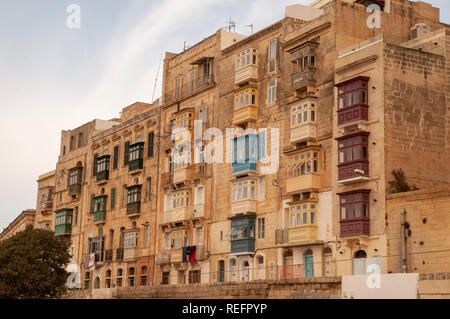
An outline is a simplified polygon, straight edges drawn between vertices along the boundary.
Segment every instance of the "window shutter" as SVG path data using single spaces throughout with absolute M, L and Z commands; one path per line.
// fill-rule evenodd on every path
M 113 165 L 113 169 L 117 169 L 118 168 L 118 164 L 119 150 L 119 146 L 115 146 L 114 149 L 114 154 Z
M 154 155 L 154 132 L 151 132 L 150 131 L 148 141 L 149 139 L 148 146 L 148 157 L 153 157 Z
M 259 142 L 258 149 L 258 155 L 259 159 L 264 159 L 266 156 L 266 132 L 268 132 L 264 129 L 265 130 L 259 130 L 261 131 L 257 134 L 259 135 L 258 142 Z
M 124 165 L 127 165 L 129 162 L 129 147 L 130 143 L 128 140 L 125 144 L 124 155 Z
M 95 206 L 94 200 L 95 194 L 91 194 L 91 198 L 90 209 L 90 214 L 94 214 Z
M 93 168 L 93 176 L 96 176 L 97 174 L 97 162 L 98 154 L 96 154 L 94 155 Z
M 115 209 L 115 205 L 116 193 L 116 188 L 112 188 L 111 191 L 111 198 L 110 209 L 113 210 Z

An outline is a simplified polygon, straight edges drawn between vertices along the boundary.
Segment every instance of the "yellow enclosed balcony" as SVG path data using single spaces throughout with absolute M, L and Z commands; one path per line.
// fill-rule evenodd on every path
M 252 212 L 256 212 L 256 200 L 248 199 L 250 200 L 244 200 L 233 202 L 232 201 L 231 208 L 231 212 L 232 216 L 239 215 L 237 214 L 242 214 Z
M 319 171 L 319 155 L 321 147 L 319 146 L 313 146 L 302 150 L 302 151 L 289 154 L 289 164 L 286 169 L 286 193 L 300 193 L 304 191 L 318 191 L 321 186 L 321 177 Z
M 288 178 L 286 181 L 286 189 L 287 193 L 293 193 L 304 190 L 319 189 L 320 187 L 320 181 L 321 177 L 317 174 L 306 174 L 308 175 L 304 175 Z
M 172 182 L 173 184 L 177 184 L 185 182 L 191 179 L 191 172 L 190 168 L 186 167 L 187 168 L 182 168 L 176 169 L 173 173 L 173 178 Z
M 235 70 L 235 84 L 240 85 L 246 82 L 256 81 L 258 77 L 257 54 L 257 50 L 253 48 L 249 48 L 245 50 L 236 54 Z
M 191 216 L 191 207 L 181 207 L 179 208 L 173 209 L 171 213 L 171 222 L 175 222 L 185 220 L 190 218 Z
M 317 240 L 317 226 L 315 225 L 304 225 L 306 226 L 290 227 L 289 230 L 289 242 L 290 244 L 297 243 L 313 241 Z
M 170 262 L 173 263 L 178 263 L 182 262 L 182 249 L 172 249 L 170 253 Z
M 253 86 L 246 86 L 246 87 L 238 89 L 235 93 L 234 115 L 233 120 L 233 125 L 238 125 L 247 122 L 253 122 L 257 120 L 258 116 L 258 91 L 257 87 Z
M 295 102 L 291 104 L 290 111 L 291 120 L 290 123 L 290 143 L 299 143 L 304 141 L 313 140 L 317 138 L 317 106 L 315 98 L 307 98 Z

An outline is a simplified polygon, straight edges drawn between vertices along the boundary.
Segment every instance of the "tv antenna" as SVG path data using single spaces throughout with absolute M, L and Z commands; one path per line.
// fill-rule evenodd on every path
M 157 75 L 156 74 L 155 82 L 152 95 L 152 104 L 154 101 L 154 97 L 156 89 L 158 77 L 159 77 L 160 68 L 161 64 L 162 58 L 161 58 L 158 66 Z
M 190 48 L 192 46 L 188 46 L 186 41 L 184 41 L 184 45 L 183 50 L 184 51 Z
M 254 32 L 254 24 L 252 23 L 248 25 L 245 26 L 251 28 L 251 34 L 255 33 Z
M 228 25 L 228 27 L 226 27 L 230 33 L 233 28 L 233 32 L 235 32 L 235 29 L 236 25 L 235 21 L 233 21 L 231 17 L 230 17 L 228 22 L 226 22 Z

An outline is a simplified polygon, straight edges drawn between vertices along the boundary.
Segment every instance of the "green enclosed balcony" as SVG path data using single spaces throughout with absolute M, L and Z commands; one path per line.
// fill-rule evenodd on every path
M 96 161 L 97 168 L 96 172 L 97 182 L 108 181 L 109 177 L 110 155 L 104 155 L 102 156 L 97 158 Z
M 143 168 L 143 156 L 144 142 L 139 142 L 129 146 L 129 171 L 135 171 Z
M 233 218 L 231 220 L 231 229 L 230 233 L 231 251 L 232 254 L 236 253 L 240 253 L 255 252 L 255 216 L 243 216 L 245 217 Z
M 70 235 L 72 230 L 72 225 L 73 209 L 62 209 L 55 212 L 55 236 L 59 236 Z
M 104 223 L 106 220 L 106 209 L 107 195 L 101 195 L 93 198 L 94 202 L 93 205 L 94 211 L 93 209 L 94 219 L 94 223 Z

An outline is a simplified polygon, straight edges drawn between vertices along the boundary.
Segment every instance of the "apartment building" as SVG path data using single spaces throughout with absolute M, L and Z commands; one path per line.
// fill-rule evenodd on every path
M 72 131 L 62 131 L 61 151 L 56 170 L 39 177 L 38 224 L 55 230 L 56 236 L 70 236 L 73 244 L 72 258 L 82 271 L 83 287 L 110 288 L 123 286 L 225 282 L 288 278 L 334 276 L 365 273 L 367 265 L 376 264 L 383 273 L 399 271 L 390 255 L 398 256 L 399 243 L 389 246 L 396 223 L 390 222 L 400 204 L 387 206 L 392 169 L 402 168 L 408 181 L 421 189 L 446 188 L 450 180 L 450 112 L 448 96 L 450 79 L 448 60 L 450 49 L 450 28 L 439 21 L 439 9 L 425 3 L 402 0 L 380 1 L 319 0 L 308 6 L 294 5 L 286 8 L 285 18 L 249 36 L 220 30 L 179 54 L 165 53 L 162 99 L 152 104 L 138 102 L 124 109 L 119 120 L 103 121 L 96 120 Z M 380 6 L 379 17 L 371 21 L 368 5 Z M 441 234 L 449 226 L 442 224 Z
M 36 215 L 34 224 L 34 228 L 54 231 L 53 202 L 54 193 L 55 187 L 55 170 L 46 173 L 39 176 L 37 183 L 38 183 L 37 195 L 36 210 Z
M 28 226 L 32 226 L 33 227 L 35 221 L 36 211 L 33 209 L 28 209 L 26 210 L 25 210 L 18 216 L 5 228 L 4 228 L 0 234 L 0 241 L 3 241 L 13 236 L 19 232 L 24 231 Z

